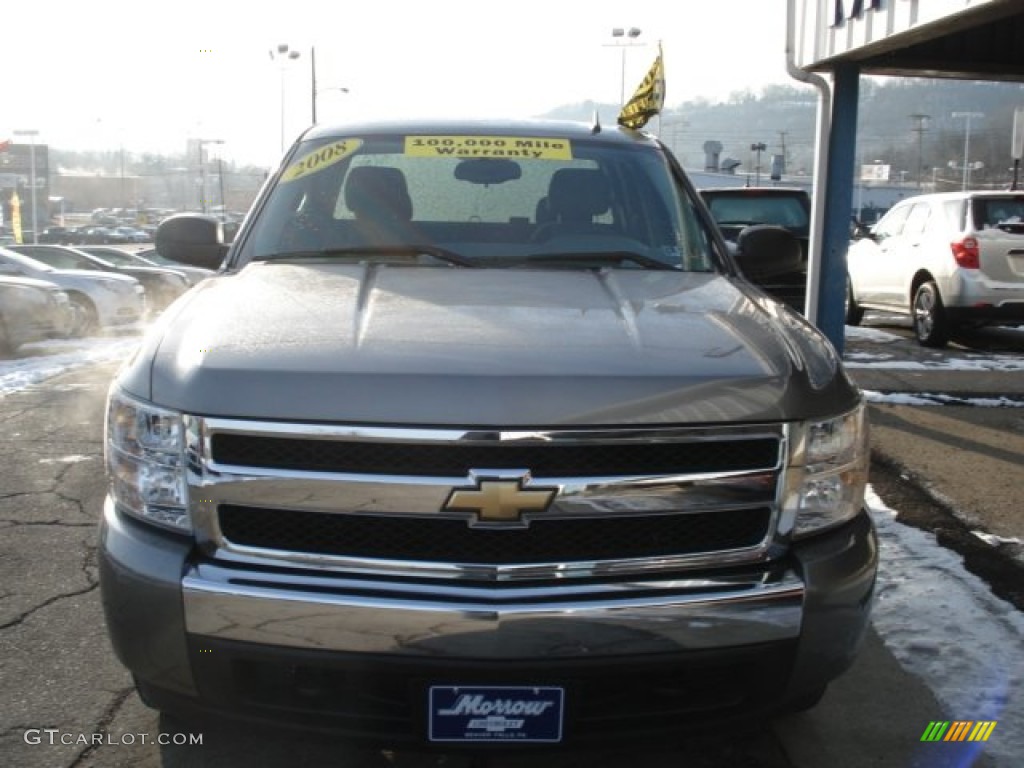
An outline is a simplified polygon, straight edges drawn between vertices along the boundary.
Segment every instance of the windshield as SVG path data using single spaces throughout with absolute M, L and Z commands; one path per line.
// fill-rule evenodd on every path
M 1002 229 L 1012 231 L 1017 231 L 1024 227 L 1024 194 L 1002 197 L 980 198 L 974 199 L 973 213 L 975 229 Z
M 54 271 L 52 267 L 35 259 L 13 251 L 0 247 L 0 261 L 5 261 L 11 264 L 34 271 L 38 271 L 47 272 Z
M 712 240 L 685 191 L 674 182 L 666 159 L 655 147 L 537 136 L 405 136 L 326 138 L 302 147 L 280 177 L 244 243 L 239 262 L 307 257 L 404 259 L 424 263 L 466 266 L 525 266 L 653 268 L 709 271 L 713 269 Z
M 88 248 L 83 250 L 98 261 L 96 263 L 105 263 L 106 265 L 129 266 L 135 266 L 143 263 L 133 257 L 123 253 L 120 253 L 113 249 L 90 249 Z
M 784 227 L 800 235 L 806 236 L 809 230 L 809 212 L 799 196 L 746 194 L 748 193 L 716 195 L 712 192 L 706 194 L 710 211 L 719 224 L 740 223 L 754 223 L 769 224 Z
M 47 248 L 38 248 L 27 246 L 23 254 L 57 269 L 95 270 L 113 266 L 97 257 L 90 257 L 70 249 L 59 250 Z

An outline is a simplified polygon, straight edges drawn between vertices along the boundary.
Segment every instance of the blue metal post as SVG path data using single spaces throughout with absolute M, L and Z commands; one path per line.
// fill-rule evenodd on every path
M 842 355 L 844 346 L 846 282 L 847 278 L 846 255 L 849 242 L 855 178 L 856 140 L 859 88 L 859 66 L 843 64 L 834 69 L 834 79 L 824 218 L 822 233 L 822 258 L 817 311 L 817 325 Z

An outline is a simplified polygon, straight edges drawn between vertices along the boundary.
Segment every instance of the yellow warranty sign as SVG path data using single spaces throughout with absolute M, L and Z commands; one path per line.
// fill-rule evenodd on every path
M 305 155 L 288 167 L 281 177 L 281 183 L 293 181 L 320 171 L 340 161 L 356 152 L 363 144 L 362 139 L 344 139 L 317 149 Z
M 435 136 L 407 136 L 405 140 L 405 154 L 422 157 L 436 157 L 475 158 L 480 157 L 503 158 L 518 158 L 552 160 L 572 160 L 572 154 L 570 140 L 538 137 L 500 136 Z

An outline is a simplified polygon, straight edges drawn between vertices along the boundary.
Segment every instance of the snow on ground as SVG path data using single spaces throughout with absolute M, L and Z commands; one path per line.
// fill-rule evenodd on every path
M 868 504 L 880 538 L 880 568 L 872 621 L 887 648 L 908 671 L 924 680 L 946 710 L 935 714 L 934 720 L 998 721 L 988 743 L 963 744 L 962 765 L 969 765 L 974 761 L 967 758 L 983 750 L 1000 767 L 1018 766 L 1024 753 L 1024 615 L 1008 603 L 993 595 L 985 583 L 965 570 L 959 555 L 938 545 L 933 534 L 897 523 L 896 514 L 869 488 Z M 935 745 L 922 744 L 922 752 Z
M 0 395 L 31 386 L 76 368 L 96 363 L 124 360 L 133 352 L 139 342 L 139 335 L 122 337 L 96 337 L 80 339 L 54 340 L 22 345 L 15 359 L 0 359 Z
M 940 393 L 883 393 L 871 390 L 863 390 L 866 400 L 870 403 L 879 404 L 883 403 L 899 405 L 966 405 L 978 407 L 1024 407 L 1024 401 L 1006 397 L 968 397 L 951 395 Z
M 844 358 L 844 366 L 849 369 L 868 369 L 997 372 L 1024 372 L 1024 356 L 1017 354 L 954 352 L 947 350 L 927 352 L 921 349 L 919 359 L 909 359 L 901 350 L 874 352 L 866 352 L 847 349 Z M 886 393 L 870 390 L 863 390 L 868 402 L 876 404 L 914 405 L 919 406 L 942 405 L 962 405 L 1005 408 L 1024 407 L 1024 400 L 1007 396 L 969 397 L 938 393 L 917 392 L 911 393 L 892 392 Z M 847 341 L 863 341 L 878 345 L 907 341 L 904 337 L 879 328 L 846 326 L 845 331 Z M 1007 329 L 1006 333 L 1020 333 L 1024 338 L 1024 329 Z
M 905 371 L 1024 371 L 1024 357 L 1017 353 L 1003 354 L 996 352 L 975 352 L 965 351 L 957 353 L 946 350 L 934 350 L 934 359 L 908 359 L 897 352 L 862 352 L 847 350 L 843 363 L 848 368 L 875 368 Z M 846 326 L 846 341 L 866 341 L 876 344 L 888 344 L 905 341 L 903 337 L 880 328 L 867 328 Z M 1024 329 L 1007 329 L 1006 333 L 1019 333 L 1024 340 Z
M 984 371 L 1005 372 L 1024 371 L 1024 356 L 1017 354 L 1004 354 L 988 352 L 951 351 L 945 350 L 932 352 L 932 359 L 928 359 L 922 349 L 920 359 L 907 359 L 906 355 L 896 350 L 889 352 L 862 352 L 847 349 L 844 358 L 844 365 L 848 368 L 869 368 L 899 370 Z M 888 344 L 907 340 L 903 337 L 879 328 L 846 326 L 845 335 L 847 341 L 864 341 L 876 344 Z M 1024 329 L 1006 329 L 1004 333 L 1020 333 L 1024 339 Z

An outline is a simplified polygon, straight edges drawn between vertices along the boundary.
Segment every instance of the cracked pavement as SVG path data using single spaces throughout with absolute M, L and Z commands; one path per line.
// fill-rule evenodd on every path
M 104 367 L 76 377 L 80 386 L 32 388 L 3 397 L 3 427 L 8 439 L 0 445 L 0 458 L 6 468 L 0 496 L 0 566 L 4 588 L 0 595 L 0 683 L 7 694 L 0 716 L 0 750 L 4 764 L 21 768 L 88 765 L 91 744 L 60 744 L 61 736 L 40 734 L 43 744 L 26 744 L 26 730 L 58 728 L 62 734 L 92 734 L 112 723 L 133 691 L 130 678 L 112 656 L 105 634 L 99 598 L 96 559 L 96 516 L 102 493 L 102 396 L 113 370 Z

